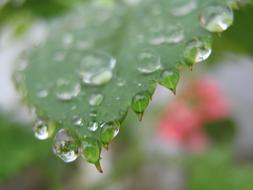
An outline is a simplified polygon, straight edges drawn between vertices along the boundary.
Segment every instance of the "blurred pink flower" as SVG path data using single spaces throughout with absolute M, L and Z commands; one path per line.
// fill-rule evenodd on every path
M 194 152 L 198 152 L 202 151 L 206 149 L 208 145 L 208 139 L 207 135 L 204 130 L 203 126 L 207 122 L 213 121 L 225 118 L 229 115 L 229 107 L 225 97 L 224 96 L 218 86 L 215 82 L 209 79 L 202 79 L 191 82 L 187 88 L 170 104 L 161 120 L 160 120 L 157 132 L 161 139 L 169 143 L 174 144 Z

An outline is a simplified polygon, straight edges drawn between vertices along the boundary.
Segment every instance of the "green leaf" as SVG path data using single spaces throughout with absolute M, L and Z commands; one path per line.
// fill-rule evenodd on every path
M 111 135 L 114 128 L 117 134 L 119 126 L 131 106 L 141 119 L 158 82 L 175 91 L 179 78 L 178 72 L 184 67 L 192 67 L 195 63 L 204 61 L 211 54 L 211 31 L 215 32 L 227 29 L 233 23 L 233 13 L 227 4 L 231 5 L 231 0 L 226 1 L 212 0 L 175 0 L 171 1 L 165 0 L 119 1 L 108 1 L 95 1 L 95 3 L 87 3 L 65 16 L 57 19 L 50 24 L 49 37 L 45 44 L 35 48 L 28 53 L 28 66 L 22 73 L 24 77 L 17 77 L 24 80 L 17 80 L 19 89 L 23 92 L 26 102 L 34 107 L 39 117 L 47 121 L 52 121 L 62 128 L 68 128 L 73 131 L 85 142 L 86 137 L 93 138 L 101 144 L 107 145 L 115 135 Z M 217 24 L 219 20 L 223 21 L 223 28 Z M 108 125 L 113 125 L 106 130 Z

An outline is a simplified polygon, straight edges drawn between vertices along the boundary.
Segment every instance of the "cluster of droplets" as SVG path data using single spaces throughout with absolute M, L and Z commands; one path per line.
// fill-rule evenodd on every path
M 105 123 L 105 122 L 101 123 L 94 121 L 87 124 L 87 129 L 92 132 L 100 130 L 100 135 L 99 140 L 92 137 L 86 137 L 88 136 L 81 137 L 77 136 L 74 132 L 69 129 L 65 129 L 63 128 L 58 130 L 55 135 L 53 141 L 53 153 L 62 160 L 66 163 L 74 162 L 80 155 L 87 161 L 90 163 L 95 164 L 96 167 L 101 173 L 102 171 L 99 161 L 100 162 L 101 147 L 103 146 L 107 149 L 110 142 L 116 137 L 119 132 L 120 128 L 120 122 L 109 122 Z M 40 140 L 45 140 L 52 136 L 57 125 L 51 122 L 47 122 L 41 119 L 38 119 L 33 126 L 33 129 L 35 137 Z M 83 120 L 77 116 L 74 120 L 76 125 L 83 125 Z
M 94 120 L 85 124 L 82 117 L 77 116 L 73 118 L 74 126 L 82 126 L 86 125 L 86 127 L 90 133 L 99 131 L 99 140 L 91 137 L 77 137 L 72 131 L 65 129 L 61 129 L 55 134 L 53 148 L 53 152 L 61 159 L 65 162 L 73 162 L 81 155 L 86 160 L 91 163 L 95 164 L 97 168 L 101 171 L 100 162 L 101 146 L 108 148 L 109 143 L 116 137 L 120 129 L 120 122 L 111 122 L 101 123 Z M 78 96 L 81 91 L 81 84 L 92 86 L 98 86 L 106 84 L 113 78 L 113 74 L 117 61 L 107 53 L 98 51 L 91 51 L 86 53 L 80 62 L 80 66 L 76 72 L 80 78 L 81 82 L 72 82 L 72 80 L 60 79 L 56 81 L 55 88 L 55 94 L 58 99 L 62 101 L 69 101 Z M 151 74 L 160 70 L 161 72 L 158 82 L 176 94 L 176 87 L 179 81 L 179 70 L 175 69 L 164 69 L 162 65 L 160 55 L 152 49 L 139 52 L 136 59 L 138 72 L 145 75 Z M 211 5 L 204 9 L 199 16 L 200 23 L 203 28 L 210 32 L 221 32 L 226 30 L 233 22 L 233 11 L 229 6 L 219 5 Z M 199 62 L 205 61 L 210 55 L 212 51 L 211 46 L 211 41 L 209 37 L 198 36 L 194 38 L 186 43 L 183 54 L 183 58 L 186 63 L 191 66 Z M 182 42 L 185 38 L 184 30 L 182 26 L 178 24 L 168 26 L 161 25 L 150 29 L 149 44 L 156 46 L 167 44 L 176 44 Z M 152 93 L 148 91 L 141 91 L 132 97 L 131 106 L 132 110 L 138 115 L 140 121 L 150 101 Z M 55 124 L 39 119 L 34 123 L 33 130 L 36 138 L 43 140 L 49 138 L 53 133 L 55 128 Z M 172 11 L 173 16 L 184 16 L 190 13 L 197 8 L 197 0 L 191 0 L 186 4 L 175 7 Z M 92 93 L 89 98 L 88 103 L 94 109 L 102 104 L 105 98 L 103 94 L 99 93 Z M 68 48 L 73 45 L 74 39 L 72 35 L 66 34 L 62 42 L 64 48 Z M 54 58 L 54 62 L 60 62 L 65 59 L 65 55 L 59 51 Z M 116 83 L 119 88 L 124 86 L 128 82 L 123 79 L 118 78 Z M 48 96 L 48 91 L 41 89 L 38 93 L 39 98 L 44 98 Z M 90 113 L 91 118 L 96 117 L 96 111 Z M 141 82 L 137 86 L 142 87 Z M 115 98 L 120 100 L 120 96 Z
M 83 57 L 80 64 L 80 68 L 78 71 L 83 83 L 87 85 L 92 85 L 97 86 L 102 85 L 107 83 L 112 79 L 113 75 L 113 71 L 116 65 L 116 59 L 115 59 L 109 55 L 103 52 L 98 52 L 94 51 L 94 52 L 87 53 L 87 55 Z

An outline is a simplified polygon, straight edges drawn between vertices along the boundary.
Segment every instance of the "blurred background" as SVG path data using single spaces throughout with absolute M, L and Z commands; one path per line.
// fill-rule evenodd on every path
M 142 122 L 137 122 L 136 116 L 132 113 L 129 114 L 122 128 L 121 132 L 110 147 L 109 151 L 102 151 L 102 164 L 105 174 L 99 174 L 94 167 L 80 159 L 76 163 L 66 164 L 53 155 L 50 140 L 41 142 L 35 139 L 31 129 L 35 116 L 22 103 L 21 98 L 15 89 L 12 79 L 13 70 L 24 50 L 41 41 L 47 36 L 47 25 L 49 20 L 70 10 L 83 0 L 0 0 L 0 190 L 127 190 L 196 190 L 200 189 L 211 190 L 221 189 L 238 190 L 249 190 L 253 188 L 253 72 L 253 8 L 252 4 L 241 7 L 240 11 L 236 11 L 235 24 L 220 36 L 215 36 L 213 56 L 205 63 L 200 64 L 191 71 L 185 70 L 182 76 L 176 96 L 163 87 L 158 86 L 151 104 L 145 114 Z

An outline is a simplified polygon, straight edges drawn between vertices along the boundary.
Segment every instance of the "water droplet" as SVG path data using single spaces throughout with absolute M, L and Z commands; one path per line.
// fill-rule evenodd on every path
M 83 82 L 83 83 L 91 85 L 101 85 L 106 83 L 110 81 L 113 75 L 113 69 L 115 68 L 116 64 L 116 60 L 110 56 L 105 53 L 97 52 L 91 52 L 93 53 L 88 53 L 82 60 L 80 65 L 80 69 L 79 73 Z
M 91 96 L 89 100 L 89 104 L 92 106 L 98 106 L 103 102 L 104 96 L 101 94 L 95 94 L 91 95 Z
M 38 120 L 37 120 L 33 126 L 33 129 L 35 137 L 40 140 L 44 140 L 49 138 L 53 133 L 55 127 L 52 122 L 47 123 L 40 119 Z
M 126 83 L 127 82 L 123 79 L 119 78 L 117 81 L 117 86 L 119 87 L 123 87 Z
M 38 97 L 41 98 L 46 98 L 48 95 L 48 91 L 46 90 L 40 90 L 37 94 Z
M 93 46 L 93 42 L 89 41 L 80 41 L 82 42 L 77 42 L 76 47 L 78 50 L 86 50 L 92 47 Z
M 98 141 L 92 138 L 86 137 L 82 142 L 82 150 L 83 154 L 81 155 L 88 161 L 86 162 L 94 163 L 98 162 L 100 159 L 100 155 L 101 149 L 99 145 Z
M 198 38 L 194 39 L 187 43 L 187 44 L 184 51 L 184 57 L 187 64 L 190 65 L 204 61 L 210 56 L 212 51 L 211 47 L 211 43 L 209 38 L 204 38 Z
M 70 47 L 72 44 L 74 40 L 74 39 L 73 35 L 69 34 L 65 34 L 63 38 L 63 46 L 66 48 Z
M 95 118 L 97 117 L 97 111 L 95 110 L 91 110 L 90 114 L 89 115 L 90 117 Z
M 76 126 L 83 126 L 83 119 L 82 118 L 78 116 L 74 116 L 73 119 L 73 124 Z
M 138 59 L 138 71 L 144 74 L 150 74 L 162 68 L 162 66 L 160 62 L 160 57 L 151 51 L 146 51 L 139 54 Z
M 163 71 L 160 78 L 159 83 L 169 89 L 175 93 L 176 93 L 176 88 L 179 81 L 180 76 L 178 71 L 176 70 L 167 70 Z
M 62 52 L 59 52 L 55 53 L 55 54 L 53 58 L 53 61 L 58 62 L 62 62 L 65 58 L 65 54 Z
M 233 23 L 234 18 L 233 11 L 230 7 L 221 5 L 211 5 L 213 6 L 209 6 L 203 10 L 199 18 L 200 18 L 200 22 L 202 27 L 211 32 L 222 32 L 228 29 Z
M 54 139 L 53 150 L 54 154 L 58 156 L 60 158 L 66 163 L 75 161 L 77 158 L 79 154 L 79 147 L 77 142 L 70 134 L 70 132 L 64 129 L 60 129 L 56 134 Z
M 181 25 L 177 24 L 171 25 L 158 24 L 157 27 L 151 28 L 151 37 L 149 43 L 152 45 L 156 45 L 167 44 L 176 44 L 180 42 L 184 39 L 184 31 Z
M 94 132 L 98 129 L 99 125 L 99 123 L 94 121 L 90 122 L 89 122 L 88 126 L 88 130 Z
M 174 0 L 174 7 L 171 11 L 172 15 L 177 16 L 184 16 L 189 14 L 197 8 L 197 1 L 195 0 L 191 0 L 187 1 L 183 0 Z
M 79 83 L 74 83 L 71 81 L 70 81 L 63 79 L 59 79 L 56 84 L 56 94 L 57 98 L 63 101 L 67 101 L 71 100 L 79 95 L 80 91 L 81 91 L 81 87 Z
M 119 101 L 120 99 L 119 95 L 118 97 L 117 95 L 116 100 Z
M 113 139 L 114 138 L 118 135 L 119 131 L 119 125 L 118 125 L 114 122 L 109 122 L 107 123 L 103 123 L 101 126 L 102 130 L 101 131 L 100 137 L 102 142 L 104 143 L 102 144 L 109 144 Z
M 133 97 L 131 106 L 134 112 L 139 113 L 143 113 L 147 107 L 149 103 L 150 99 L 150 96 L 148 92 L 141 92 L 137 94 Z

